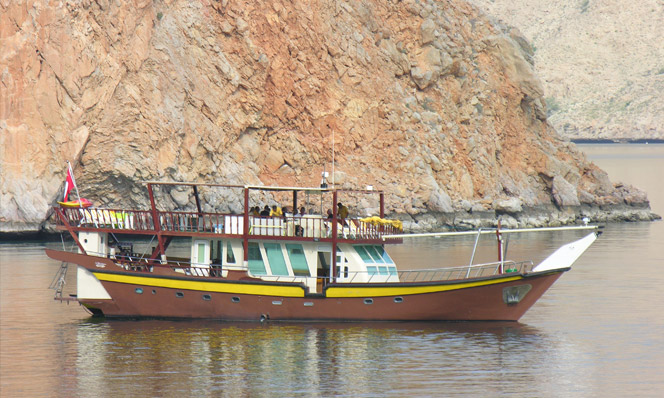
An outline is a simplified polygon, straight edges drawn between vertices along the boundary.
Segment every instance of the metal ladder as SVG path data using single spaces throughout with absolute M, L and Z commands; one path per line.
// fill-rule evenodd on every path
M 62 262 L 60 267 L 56 273 L 49 287 L 49 289 L 55 290 L 55 294 L 54 299 L 57 300 L 63 300 L 62 294 L 64 286 L 66 283 L 66 276 L 68 269 L 68 262 Z

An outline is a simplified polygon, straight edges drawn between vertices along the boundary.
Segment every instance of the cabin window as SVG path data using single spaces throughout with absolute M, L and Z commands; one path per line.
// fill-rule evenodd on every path
M 221 241 L 217 241 L 211 246 L 212 248 L 212 256 L 211 256 L 213 260 L 212 263 L 218 265 L 222 264 L 221 260 L 222 258 L 222 254 L 223 242 Z
M 373 304 L 373 299 L 369 298 L 365 299 L 364 300 L 364 304 L 369 304 L 367 305 Z
M 250 272 L 255 275 L 266 275 L 266 270 L 265 266 L 260 249 L 258 242 L 248 242 L 248 264 Z
M 365 249 L 371 256 L 376 263 L 383 263 L 385 262 L 374 246 L 370 246 L 368 245 L 363 247 L 365 248 Z
M 395 297 L 394 300 L 395 303 L 401 303 L 403 302 L 403 298 L 401 297 Z
M 136 288 L 135 291 L 135 293 L 140 294 L 144 293 L 143 292 L 143 289 L 141 288 Z
M 197 246 L 197 254 L 198 254 L 196 263 L 205 263 L 206 261 L 206 255 L 205 257 L 206 249 L 206 243 L 198 243 Z
M 377 267 L 373 266 L 367 266 L 367 272 L 369 277 L 374 276 L 377 272 Z
M 370 255 L 367 252 L 364 247 L 365 246 L 354 246 L 355 249 L 365 263 L 372 263 L 374 262 Z
M 226 247 L 226 263 L 231 264 L 235 264 L 236 262 L 235 258 L 230 241 L 228 241 Z
M 209 294 L 203 294 L 202 297 L 203 300 L 206 301 L 210 301 L 211 299 L 211 295 Z
M 281 245 L 277 243 L 264 243 L 264 246 L 269 264 L 273 275 L 289 275 L 288 271 L 283 254 L 281 249 Z
M 182 292 L 176 292 L 175 294 L 177 298 L 181 298 L 184 297 L 184 293 Z
M 309 268 L 306 259 L 302 245 L 298 244 L 286 244 L 287 253 L 295 276 L 310 276 Z
M 394 264 L 393 260 L 392 260 L 383 246 L 374 246 L 375 249 L 382 258 L 386 264 L 387 263 L 390 264 Z
M 392 260 L 382 246 L 378 245 L 358 245 L 353 247 L 365 263 L 383 263 L 394 264 Z
M 240 302 L 240 298 L 235 296 L 231 298 L 231 301 L 234 303 L 238 303 Z

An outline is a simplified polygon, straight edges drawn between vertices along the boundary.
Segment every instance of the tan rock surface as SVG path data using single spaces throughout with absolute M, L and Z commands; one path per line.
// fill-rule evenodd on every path
M 2 152 L 1 231 L 33 230 L 39 227 L 62 190 L 66 159 L 72 159 L 81 195 L 102 206 L 146 205 L 143 180 L 158 180 L 295 185 L 318 185 L 323 168 L 331 169 L 333 134 L 336 183 L 343 186 L 371 185 L 388 192 L 388 213 L 427 228 L 444 223 L 475 225 L 477 214 L 491 213 L 498 202 L 499 213 L 523 208 L 543 209 L 544 215 L 529 224 L 557 223 L 561 213 L 568 222 L 588 209 L 565 209 L 565 205 L 610 203 L 625 207 L 632 218 L 650 218 L 645 197 L 631 188 L 614 188 L 605 173 L 591 164 L 569 144 L 559 138 L 546 120 L 541 89 L 517 35 L 506 35 L 465 1 L 455 0 L 425 3 L 412 0 L 403 2 L 287 1 L 103 1 L 0 1 L 1 76 L 0 121 Z M 174 209 L 192 200 L 174 191 L 170 196 Z M 238 198 L 223 197 L 219 208 L 235 210 Z M 518 206 L 508 199 L 519 198 Z
M 660 0 L 644 0 L 629 2 L 621 0 L 471 0 L 491 16 L 519 29 L 533 45 L 535 69 L 542 80 L 550 115 L 549 120 L 560 133 L 571 138 L 631 140 L 636 139 L 664 139 L 664 32 L 664 3 Z

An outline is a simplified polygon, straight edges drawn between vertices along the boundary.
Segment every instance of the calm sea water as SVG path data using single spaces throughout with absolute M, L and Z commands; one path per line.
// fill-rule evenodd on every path
M 664 382 L 664 222 L 607 225 L 601 238 L 542 298 L 518 323 L 416 323 L 272 324 L 187 321 L 106 321 L 89 318 L 81 306 L 54 302 L 48 285 L 60 264 L 44 257 L 43 246 L 60 246 L 57 242 L 0 242 L 0 395 L 4 397 L 206 396 L 249 397 L 273 396 L 288 397 L 466 396 L 583 397 L 663 396 Z M 664 215 L 664 185 L 660 176 L 664 170 L 664 145 L 585 145 L 580 147 L 615 179 L 648 190 L 653 209 Z M 467 261 L 467 249 L 472 248 L 473 239 L 446 240 L 429 238 L 389 250 L 395 259 L 423 265 Z M 583 234 L 562 232 L 512 239 L 508 250 L 516 257 L 539 259 L 562 243 Z M 74 289 L 73 271 L 67 289 Z

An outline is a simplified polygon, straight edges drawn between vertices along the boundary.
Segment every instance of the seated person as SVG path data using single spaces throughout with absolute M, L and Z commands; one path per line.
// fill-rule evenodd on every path
M 273 205 L 269 215 L 272 216 L 279 217 L 283 216 L 283 212 L 281 208 L 276 205 Z

